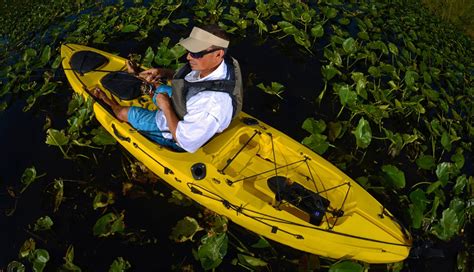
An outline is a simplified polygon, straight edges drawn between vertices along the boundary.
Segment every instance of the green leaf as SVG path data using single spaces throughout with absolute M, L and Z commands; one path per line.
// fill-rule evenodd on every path
M 26 272 L 25 265 L 17 261 L 12 261 L 8 264 L 6 272 Z
M 302 144 L 306 145 L 307 146 L 314 151 L 321 155 L 325 153 L 329 147 L 329 143 L 325 140 L 328 138 L 324 135 L 318 134 L 312 134 L 302 140 Z
M 137 31 L 139 27 L 140 26 L 138 26 L 134 24 L 127 24 L 129 25 L 125 25 L 121 30 L 121 31 L 126 33 L 133 32 Z
M 109 269 L 108 272 L 123 272 L 131 268 L 131 264 L 126 260 L 121 257 L 118 257 L 118 258 L 114 260 Z
M 65 257 L 63 257 L 63 258 L 65 262 L 60 268 L 60 271 L 66 271 L 77 272 L 81 272 L 81 268 L 76 265 L 73 263 L 74 259 L 74 248 L 71 244 L 67 249 Z
M 43 48 L 42 53 L 40 59 L 40 65 L 42 66 L 46 65 L 49 61 L 51 57 L 51 47 L 48 45 L 47 45 Z
M 321 8 L 322 11 L 325 16 L 329 19 L 334 18 L 336 17 L 338 12 L 337 9 L 330 7 L 324 6 L 326 7 Z
M 442 214 L 442 218 L 440 219 L 439 223 L 432 227 L 432 231 L 436 236 L 442 240 L 446 241 L 451 239 L 453 236 L 457 234 L 461 226 L 457 215 L 455 210 L 451 208 L 448 208 L 444 210 Z
M 328 127 L 328 137 L 329 141 L 333 142 L 337 139 L 341 137 L 344 133 L 345 132 L 343 127 L 342 122 L 329 122 Z
M 418 73 L 414 71 L 409 70 L 407 71 L 406 71 L 404 79 L 405 82 L 408 87 L 412 87 L 414 86 L 416 81 L 417 81 L 419 77 Z
M 106 207 L 111 204 L 115 203 L 114 197 L 114 193 L 109 191 L 110 192 L 105 193 L 100 191 L 98 191 L 93 201 L 93 209 L 96 210 L 96 209 Z
M 57 69 L 61 64 L 62 59 L 61 55 L 58 54 L 53 62 L 51 66 L 53 69 Z
M 364 270 L 363 266 L 355 262 L 351 261 L 344 261 L 330 265 L 329 272 L 363 272 Z
M 423 213 L 426 209 L 426 207 L 429 202 L 426 197 L 426 195 L 424 191 L 418 188 L 410 193 L 409 197 L 411 201 L 415 206 L 416 208 L 421 210 Z
M 27 257 L 32 254 L 36 247 L 36 241 L 31 238 L 30 238 L 24 242 L 21 247 L 19 251 L 19 258 L 22 259 Z
M 356 83 L 356 90 L 357 94 L 361 96 L 365 99 L 367 99 L 367 95 L 366 88 L 367 80 L 364 74 L 359 72 L 352 72 L 351 75 L 352 80 Z
M 252 267 L 267 266 L 268 264 L 268 263 L 258 258 L 253 257 L 248 255 L 241 254 L 237 254 L 239 262 L 245 266 L 248 265 Z
M 392 165 L 384 165 L 383 167 L 382 165 L 382 170 L 385 174 L 386 180 L 392 185 L 399 189 L 404 188 L 406 183 L 405 178 L 404 172 L 398 169 L 396 166 Z
M 421 226 L 423 218 L 424 212 L 426 209 L 426 207 L 429 202 L 426 197 L 426 195 L 424 191 L 420 189 L 416 189 L 416 190 L 410 193 L 409 197 L 411 201 L 412 203 L 414 203 L 409 205 L 409 213 L 412 220 L 412 226 L 418 230 Z
M 463 154 L 463 153 L 462 149 L 458 149 L 455 154 L 451 156 L 451 161 L 453 162 L 457 169 L 461 170 L 463 168 L 465 161 Z
M 260 236 L 260 238 L 257 242 L 257 243 L 251 245 L 252 248 L 258 248 L 262 249 L 263 248 L 267 248 L 271 247 L 270 243 L 262 236 Z
M 389 42 L 388 46 L 389 50 L 393 55 L 397 56 L 399 53 L 398 47 L 394 44 L 390 42 Z
M 117 142 L 115 138 L 103 127 L 102 126 L 100 127 L 92 130 L 91 133 L 91 134 L 95 136 L 92 138 L 92 142 L 98 145 L 115 145 Z
M 438 178 L 443 184 L 444 187 L 448 182 L 451 174 L 455 174 L 451 171 L 453 170 L 453 165 L 452 163 L 445 162 L 438 164 L 438 165 L 435 172 Z
M 460 195 L 463 191 L 465 187 L 469 184 L 469 182 L 466 176 L 464 175 L 460 176 L 456 179 L 456 182 L 453 188 L 455 195 Z
M 322 37 L 324 34 L 324 29 L 322 25 L 320 24 L 319 24 L 315 25 L 315 26 L 311 28 L 310 32 L 313 37 L 318 38 Z
M 32 263 L 33 269 L 34 272 L 42 272 L 50 258 L 49 254 L 46 250 L 42 249 L 35 249 L 33 253 L 29 258 L 31 263 Z
M 62 146 L 66 145 L 69 141 L 69 137 L 66 136 L 63 130 L 59 131 L 51 128 L 47 130 L 46 144 L 56 146 Z
M 267 93 L 273 95 L 275 95 L 281 99 L 283 99 L 281 96 L 281 92 L 282 94 L 284 90 L 284 86 L 281 84 L 277 82 L 271 82 L 271 84 L 270 86 L 266 86 L 262 83 L 258 84 L 257 87 Z
M 351 87 L 349 85 L 345 84 L 346 85 L 340 85 L 338 84 L 333 86 L 334 90 L 338 93 L 340 99 L 340 103 L 344 106 L 348 105 L 351 106 L 355 105 L 357 101 L 357 93 L 353 91 Z
M 37 53 L 35 49 L 29 48 L 25 50 L 23 54 L 22 59 L 23 61 L 27 62 L 31 59 L 37 55 Z
M 64 196 L 64 184 L 62 179 L 55 179 L 53 183 L 53 188 L 51 193 L 54 195 L 54 207 L 53 211 L 56 212 L 59 208 L 63 200 Z
M 352 131 L 352 134 L 354 134 L 356 138 L 356 143 L 358 147 L 362 148 L 366 148 L 370 145 L 372 137 L 372 134 L 369 122 L 367 121 L 362 117 L 359 121 L 358 125 L 354 131 Z
M 152 63 L 155 57 L 155 54 L 152 48 L 150 47 L 148 47 L 145 53 L 145 55 L 142 62 L 143 66 L 148 67 L 152 67 Z
M 452 146 L 451 142 L 450 135 L 447 131 L 443 131 L 441 139 L 441 143 L 444 149 L 448 151 L 451 151 Z
M 287 34 L 294 35 L 298 33 L 298 29 L 292 24 L 286 21 L 280 21 L 276 24 Z
M 334 76 L 338 74 L 341 75 L 341 72 L 330 64 L 329 65 L 325 65 L 321 68 L 321 72 L 323 76 L 327 81 L 331 80 Z
M 429 155 L 423 155 L 416 159 L 416 163 L 420 169 L 429 170 L 434 169 L 435 165 L 435 160 L 433 156 Z
M 93 232 L 94 236 L 105 237 L 112 235 L 116 233 L 123 233 L 124 229 L 125 229 L 125 225 L 123 221 L 124 217 L 124 213 L 122 213 L 118 216 L 111 212 L 104 215 L 98 219 L 93 227 Z
M 317 120 L 317 122 L 314 118 L 310 117 L 311 118 L 307 118 L 303 123 L 302 128 L 308 132 L 311 133 L 320 133 L 324 132 L 326 128 L 326 122 L 325 124 L 324 120 Z
M 219 266 L 222 260 L 227 253 L 228 242 L 228 238 L 226 233 L 220 233 L 216 235 L 210 235 L 204 236 L 201 240 L 201 244 L 198 249 L 197 255 L 201 263 L 202 268 L 206 270 L 214 269 Z
M 194 241 L 193 240 L 193 238 L 195 234 L 199 231 L 203 230 L 204 229 L 200 227 L 198 222 L 193 218 L 188 216 L 186 216 L 186 217 L 177 222 L 176 226 L 172 228 L 172 234 L 171 232 L 170 238 L 176 242 L 184 242 L 188 240 Z
M 426 190 L 426 193 L 431 194 L 433 192 L 442 185 L 442 182 L 441 181 L 437 181 L 432 183 L 431 183 Z
M 189 22 L 189 18 L 178 18 L 180 19 L 176 19 L 172 20 L 173 23 L 179 25 L 187 26 Z
M 43 216 L 45 217 L 40 217 L 35 223 L 34 227 L 34 231 L 42 231 L 51 229 L 51 228 L 53 225 L 54 224 L 52 220 L 49 216 Z
M 35 167 L 33 166 L 29 168 L 27 168 L 25 169 L 22 175 L 21 179 L 21 183 L 26 186 L 30 185 L 37 177 L 37 173 Z
M 352 54 L 356 52 L 357 50 L 357 43 L 354 38 L 350 37 L 350 38 L 345 39 L 343 43 L 343 47 L 344 51 L 348 54 Z

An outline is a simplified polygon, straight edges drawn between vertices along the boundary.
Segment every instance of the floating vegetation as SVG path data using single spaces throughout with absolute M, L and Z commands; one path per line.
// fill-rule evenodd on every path
M 9 13 L 1 12 L 0 21 L 3 27 L 0 33 L 0 115 L 15 103 L 22 102 L 24 111 L 50 110 L 54 107 L 42 102 L 53 97 L 62 97 L 70 91 L 61 74 L 59 47 L 61 43 L 71 42 L 91 45 L 101 48 L 114 48 L 113 43 L 126 40 L 143 43 L 145 47 L 136 57 L 142 65 L 178 68 L 186 51 L 174 43 L 195 24 L 217 23 L 237 40 L 244 41 L 247 37 L 256 36 L 261 43 L 271 43 L 279 48 L 290 47 L 293 54 L 322 64 L 320 71 L 316 71 L 322 82 L 321 88 L 314 87 L 314 110 L 301 125 L 306 134 L 301 142 L 341 167 L 365 187 L 400 209 L 396 211 L 420 241 L 445 241 L 462 240 L 457 261 L 460 270 L 472 267 L 473 245 L 465 238 L 471 234 L 474 214 L 474 180 L 472 167 L 474 134 L 472 102 L 474 98 L 474 48 L 472 40 L 424 9 L 419 1 L 350 1 L 328 0 L 308 3 L 294 0 L 193 1 L 113 1 L 106 4 L 95 1 L 82 0 L 78 1 L 53 1 L 8 9 Z M 149 181 L 157 178 L 146 176 L 135 166 L 124 166 L 126 178 L 115 179 L 109 188 L 100 187 L 92 176 L 82 183 L 67 182 L 61 178 L 54 179 L 44 190 L 52 196 L 51 212 L 56 214 L 63 209 L 70 209 L 75 198 L 67 191 L 77 185 L 90 200 L 87 206 L 91 213 L 102 211 L 89 231 L 100 239 L 120 239 L 132 243 L 153 243 L 156 238 L 147 230 L 139 231 L 128 227 L 129 212 L 119 208 L 124 198 L 164 197 Z M 249 247 L 230 231 L 225 220 L 213 216 L 203 219 L 186 216 L 170 231 L 172 240 L 192 245 L 198 265 L 205 269 L 211 269 L 224 265 L 233 265 L 251 270 L 273 265 L 278 255 L 270 243 L 262 238 Z M 73 93 L 68 104 L 65 123 L 51 116 L 45 126 L 44 140 L 47 145 L 57 147 L 63 156 L 80 164 L 94 165 L 115 148 L 115 141 L 93 118 L 92 103 Z M 30 266 L 39 271 L 50 266 L 48 250 L 37 248 L 34 239 L 28 239 L 21 248 L 18 260 L 12 260 L 8 266 L 9 271 L 20 271 Z M 296 264 L 338 271 L 364 271 L 369 265 L 346 260 L 336 262 L 312 256 L 299 259 Z M 284 101 L 294 88 L 284 77 L 248 86 L 249 91 L 263 91 Z M 74 247 L 68 244 L 63 269 L 77 271 L 88 264 L 74 264 Z M 33 167 L 26 169 L 19 183 L 22 192 L 40 176 Z M 34 221 L 34 231 L 50 230 L 54 223 L 48 214 Z M 110 271 L 124 271 L 135 265 L 118 256 L 110 266 Z M 168 201 L 189 208 L 193 203 L 174 191 Z M 408 263 L 387 264 L 387 270 L 401 271 Z M 23 201 L 13 186 L 8 192 L 16 201 Z M 158 45 L 151 42 L 153 35 L 162 38 Z M 225 263 L 230 254 L 231 263 Z M 205 223 L 211 217 L 214 221 Z

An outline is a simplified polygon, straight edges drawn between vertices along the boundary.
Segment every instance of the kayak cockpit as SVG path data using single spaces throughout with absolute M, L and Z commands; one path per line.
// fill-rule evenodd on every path
M 261 208 L 270 204 L 278 211 L 285 212 L 299 220 L 309 223 L 315 226 L 321 226 L 323 222 L 327 222 L 328 229 L 340 224 L 345 220 L 345 205 L 350 203 L 352 198 L 349 181 L 339 180 L 322 165 L 318 165 L 316 161 L 291 146 L 294 141 L 285 135 L 272 133 L 257 125 L 243 125 L 231 128 L 233 137 L 227 137 L 225 131 L 216 138 L 220 146 L 210 143 L 202 149 L 212 157 L 211 164 L 216 166 L 220 173 L 227 176 L 227 183 L 231 186 L 238 186 L 242 195 L 248 195 L 247 199 L 251 199 L 255 201 L 248 201 L 256 208 Z

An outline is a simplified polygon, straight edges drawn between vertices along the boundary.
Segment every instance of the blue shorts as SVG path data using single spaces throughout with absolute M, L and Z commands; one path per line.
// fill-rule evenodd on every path
M 161 145 L 165 146 L 170 147 L 177 151 L 185 151 L 180 147 L 178 146 L 174 140 L 163 137 L 162 131 L 158 127 L 155 119 L 156 111 L 152 111 L 139 107 L 131 106 L 128 112 L 128 122 L 136 129 L 142 134 L 153 141 L 154 141 Z

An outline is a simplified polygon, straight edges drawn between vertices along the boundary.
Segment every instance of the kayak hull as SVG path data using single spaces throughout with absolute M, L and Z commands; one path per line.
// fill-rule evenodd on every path
M 381 204 L 348 176 L 317 154 L 279 131 L 243 112 L 233 120 L 229 128 L 214 137 L 195 153 L 176 152 L 153 142 L 126 123 L 116 119 L 109 108 L 91 95 L 91 90 L 99 86 L 109 97 L 113 95 L 101 85 L 100 79 L 110 71 L 124 71 L 126 67 L 124 58 L 89 47 L 73 44 L 66 44 L 61 46 L 62 64 L 73 90 L 88 99 L 94 99 L 93 109 L 97 120 L 126 149 L 153 172 L 179 191 L 205 207 L 262 236 L 305 252 L 336 259 L 352 259 L 372 263 L 388 263 L 401 261 L 408 256 L 412 241 L 410 235 Z M 271 188 L 272 177 L 276 177 L 290 188 L 295 188 L 316 199 L 323 199 L 323 203 L 329 203 L 326 211 L 317 218 L 321 220 L 314 224 L 315 215 L 306 209 L 315 203 L 286 201 Z M 108 62 L 93 71 L 82 73 L 72 69 L 70 62 L 72 55 L 82 51 L 92 51 L 107 58 Z M 134 105 L 152 109 L 156 108 L 148 97 L 144 96 L 128 102 L 114 97 L 121 105 Z

